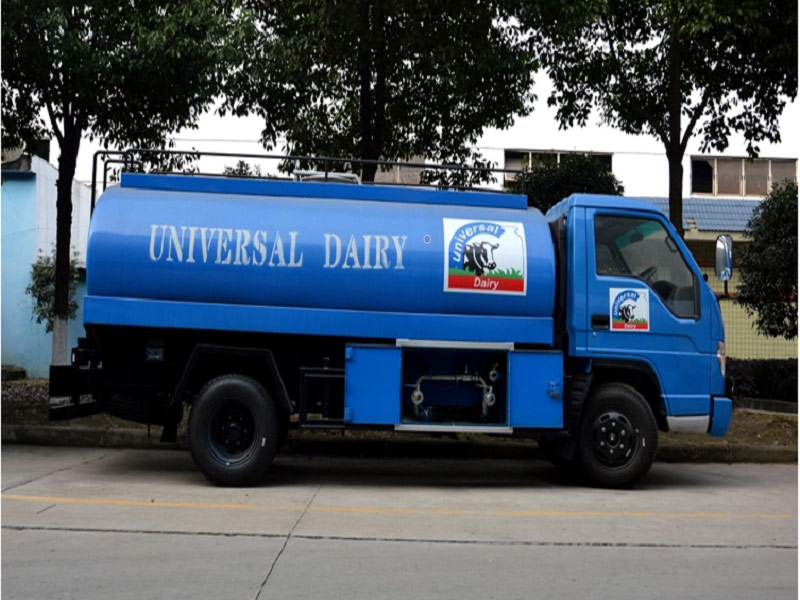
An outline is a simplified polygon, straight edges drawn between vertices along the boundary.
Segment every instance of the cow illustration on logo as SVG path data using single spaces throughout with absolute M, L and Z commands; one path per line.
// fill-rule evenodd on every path
M 625 322 L 628 323 L 632 322 L 634 319 L 635 310 L 636 306 L 635 303 L 629 302 L 621 304 L 619 311 L 620 315 Z
M 611 288 L 609 294 L 611 331 L 649 331 L 649 290 L 645 289 Z
M 526 253 L 525 234 L 523 224 L 519 222 L 506 222 L 484 221 L 444 218 L 443 222 L 445 250 L 444 265 L 444 291 L 526 295 Z
M 497 266 L 493 254 L 495 250 L 499 248 L 499 244 L 484 241 L 476 244 L 467 244 L 464 253 L 464 260 L 463 269 L 474 272 L 478 276 L 484 275 L 485 270 L 493 271 Z

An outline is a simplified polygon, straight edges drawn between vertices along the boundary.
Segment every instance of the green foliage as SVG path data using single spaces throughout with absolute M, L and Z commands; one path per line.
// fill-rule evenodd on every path
M 731 133 L 742 133 L 752 156 L 758 153 L 759 140 L 780 141 L 778 119 L 787 101 L 797 94 L 797 0 L 626 0 L 611 2 L 604 0 L 543 0 L 525 5 L 522 20 L 533 28 L 531 42 L 555 85 L 547 103 L 555 107 L 561 127 L 584 126 L 595 107 L 604 122 L 627 133 L 655 135 L 663 144 L 670 164 L 670 218 L 680 232 L 682 228 L 681 163 L 689 138 L 696 133 L 701 137 L 701 150 L 725 151 Z
M 483 158 L 479 151 L 473 150 L 468 152 L 458 153 L 458 165 L 469 168 L 449 169 L 433 166 L 420 171 L 420 183 L 424 185 L 434 185 L 446 188 L 455 188 L 468 189 L 484 183 L 496 183 L 496 179 L 491 170 L 497 167 L 496 163 Z
M 164 146 L 167 133 L 195 124 L 198 117 L 219 95 L 232 49 L 240 42 L 234 0 L 181 0 L 169 3 L 148 0 L 121 2 L 106 0 L 86 0 L 76 3 L 57 0 L 2 0 L 2 144 L 11 146 L 34 134 L 52 134 L 60 145 L 57 203 L 55 314 L 66 318 L 68 309 L 70 226 L 72 210 L 71 186 L 82 137 L 99 138 L 105 146 Z M 47 124 L 40 115 L 48 114 Z
M 798 359 L 737 359 L 728 357 L 726 365 L 726 394 L 735 400 L 741 398 L 753 398 L 777 400 L 794 403 L 798 403 Z
M 750 221 L 746 233 L 749 243 L 742 245 L 739 251 L 738 265 L 741 270 L 741 281 L 735 301 L 744 307 L 750 317 L 755 316 L 755 327 L 765 336 L 792 339 L 797 337 L 797 311 L 798 233 L 797 229 L 798 209 L 798 187 L 796 182 L 788 182 L 774 187 L 772 191 L 758 207 Z
M 24 89 L 13 89 L 4 75 L 2 81 L 2 148 L 12 148 L 27 140 L 44 137 L 46 135 L 47 129 L 38 111 L 38 107 L 28 98 Z
M 54 0 L 4 0 L 2 28 L 3 112 L 4 146 L 8 135 L 29 131 L 33 126 L 52 131 L 59 140 L 73 127 L 103 140 L 104 145 L 159 145 L 164 143 L 164 134 L 192 124 L 218 93 L 229 48 L 226 36 L 235 37 L 235 30 L 229 31 L 231 8 L 228 3 L 211 0 L 188 0 L 167 4 L 151 1 L 124 3 L 95 0 L 67 4 Z M 50 123 L 46 126 L 40 116 L 44 108 L 49 113 Z M 15 110 L 6 112 L 7 103 Z
M 509 15 L 508 0 L 492 0 L 468 5 L 442 0 L 421 3 L 408 0 L 361 0 L 358 4 L 341 0 L 262 3 L 253 0 L 241 14 L 251 20 L 247 37 L 240 47 L 242 63 L 227 80 L 225 110 L 234 114 L 257 114 L 265 120 L 261 138 L 268 149 L 276 147 L 279 137 L 285 138 L 285 152 L 296 155 L 345 156 L 365 159 L 426 157 L 438 162 L 461 163 L 472 156 L 468 146 L 475 143 L 485 127 L 509 127 L 515 114 L 525 114 L 530 110 L 532 74 L 537 66 Z M 361 178 L 372 181 L 376 167 L 364 167 Z
M 232 176 L 255 177 L 262 177 L 262 173 L 260 165 L 254 165 L 252 166 L 245 161 L 239 160 L 234 167 L 225 166 L 223 172 L 224 175 Z
M 528 198 L 528 205 L 539 209 L 544 213 L 552 206 L 574 193 L 590 193 L 614 195 L 623 195 L 624 187 L 607 168 L 603 163 L 596 158 L 579 154 L 563 154 L 559 165 L 553 160 L 536 161 L 527 169 L 525 187 Z M 519 184 L 512 186 L 518 191 Z
M 167 143 L 168 149 L 150 149 L 142 151 L 128 151 L 130 163 L 126 168 L 130 170 L 135 168 L 141 172 L 195 174 L 200 172 L 196 163 L 202 155 L 194 149 L 189 151 L 170 151 L 174 145 L 174 140 L 170 139 Z
M 50 256 L 41 255 L 31 267 L 31 282 L 26 288 L 25 292 L 33 298 L 33 313 L 37 323 L 45 323 L 46 332 L 50 333 L 53 329 L 54 313 L 55 281 L 55 248 Z M 79 277 L 77 262 L 74 257 L 70 260 L 69 269 L 69 298 L 67 318 L 71 320 L 75 318 L 78 306 L 74 296 Z

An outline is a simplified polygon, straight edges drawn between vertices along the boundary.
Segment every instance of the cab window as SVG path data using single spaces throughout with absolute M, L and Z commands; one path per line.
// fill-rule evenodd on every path
M 657 220 L 606 215 L 595 216 L 595 245 L 596 271 L 598 275 L 633 277 L 644 281 L 655 293 L 672 313 L 680 317 L 697 317 L 695 306 L 696 291 L 695 278 L 674 240 L 663 225 Z

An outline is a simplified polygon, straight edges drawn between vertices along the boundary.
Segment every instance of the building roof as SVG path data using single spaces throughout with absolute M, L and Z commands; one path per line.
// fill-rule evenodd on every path
M 24 154 L 13 160 L 3 162 L 0 166 L 0 170 L 4 178 L 15 179 L 22 179 L 33 178 L 36 174 L 32 167 L 32 161 L 31 156 Z
M 756 199 L 745 199 L 706 197 L 690 197 L 683 199 L 683 216 L 685 229 L 696 229 L 700 231 L 741 232 L 746 230 L 748 222 L 754 211 L 761 201 Z M 669 214 L 669 202 L 667 197 L 646 197 L 641 198 L 655 204 L 667 215 Z

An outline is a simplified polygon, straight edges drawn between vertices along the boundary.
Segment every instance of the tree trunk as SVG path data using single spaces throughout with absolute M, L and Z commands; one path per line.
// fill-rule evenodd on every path
M 682 239 L 684 235 L 682 209 L 682 196 L 683 170 L 682 166 L 683 150 L 681 146 L 681 116 L 682 110 L 681 85 L 681 52 L 678 25 L 677 5 L 673 5 L 672 23 L 670 29 L 669 52 L 669 85 L 667 97 L 668 110 L 669 138 L 666 144 L 666 150 L 669 166 L 669 214 L 670 220 Z
M 359 17 L 361 29 L 358 54 L 358 60 L 360 83 L 360 94 L 359 103 L 361 159 L 372 160 L 373 138 L 374 134 L 372 124 L 373 109 L 372 96 L 372 66 L 371 62 L 372 54 L 371 50 L 372 38 L 371 31 L 370 4 L 369 0 L 360 0 L 359 7 Z M 374 181 L 376 170 L 375 165 L 361 163 L 361 177 L 363 181 Z
M 670 220 L 682 238 L 684 238 L 682 200 L 682 187 L 683 177 L 682 154 L 668 151 L 667 155 L 669 167 L 669 214 Z
M 386 53 L 384 29 L 384 23 L 383 0 L 376 0 L 374 10 L 372 23 L 373 31 L 376 82 L 375 83 L 375 96 L 373 105 L 374 119 L 373 132 L 371 148 L 371 155 L 374 160 L 379 160 L 383 153 L 384 132 L 386 124 L 385 120 L 387 97 L 386 81 L 387 75 Z
M 369 0 L 361 0 L 359 7 L 360 11 L 361 33 L 358 56 L 360 77 L 360 108 L 361 158 L 365 160 L 380 160 L 383 154 L 384 137 L 386 125 L 387 88 L 386 84 L 387 74 L 386 42 L 384 29 L 385 23 L 383 0 L 375 0 L 372 6 Z M 373 164 L 362 164 L 362 181 L 374 181 L 379 166 Z
M 68 364 L 67 339 L 66 331 L 68 320 L 69 296 L 69 273 L 71 246 L 72 198 L 72 186 L 81 138 L 81 130 L 72 124 L 72 119 L 65 118 L 64 136 L 59 159 L 59 174 L 57 182 L 56 252 L 54 314 L 54 330 L 52 356 L 52 365 Z

